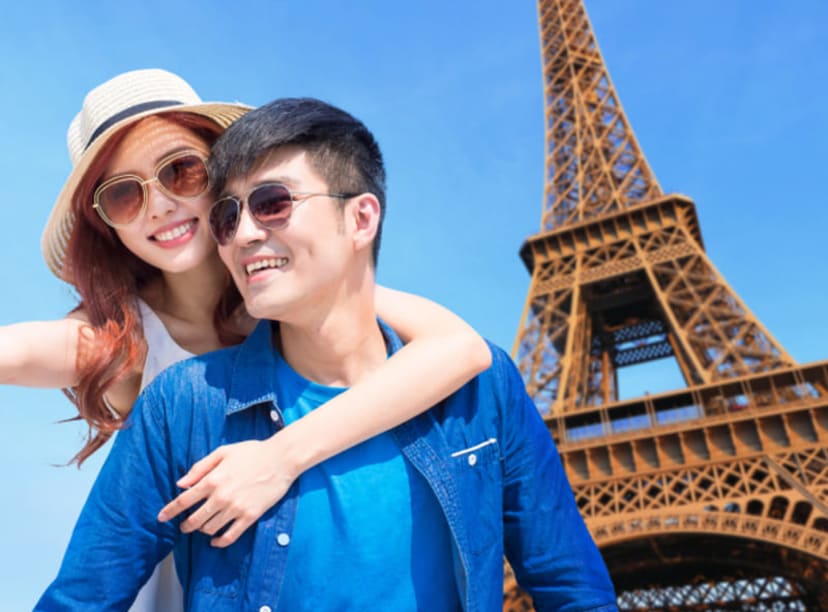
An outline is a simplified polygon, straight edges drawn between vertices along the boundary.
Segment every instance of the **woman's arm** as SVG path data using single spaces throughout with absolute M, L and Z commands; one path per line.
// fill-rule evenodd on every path
M 180 525 L 185 532 L 200 530 L 213 535 L 228 523 L 234 522 L 223 535 L 213 541 L 215 546 L 227 546 L 285 494 L 292 483 L 303 471 L 359 443 L 418 415 L 455 391 L 491 364 L 491 353 L 487 344 L 468 324 L 446 309 L 424 298 L 379 287 L 376 293 L 378 314 L 408 343 L 377 369 L 346 391 L 285 428 L 265 442 L 251 441 L 221 447 L 194 465 L 177 485 L 188 489 L 162 510 L 158 519 L 165 522 L 202 500 L 204 504 Z
M 286 428 L 280 435 L 288 433 L 295 447 L 292 456 L 299 458 L 299 473 L 367 439 L 401 424 L 433 406 L 490 366 L 492 357 L 488 345 L 468 324 L 448 310 L 427 299 L 378 286 L 377 291 L 377 312 L 400 336 L 406 344 L 379 368 L 366 376 L 350 389 Z
M 62 388 L 73 386 L 77 381 L 77 355 L 80 331 L 84 322 L 73 317 L 60 320 L 25 322 L 0 327 L 0 384 L 7 384 L 31 387 Z
M 76 310 L 62 320 L 23 322 L 0 327 L 0 384 L 4 384 L 33 387 L 63 389 L 75 386 L 78 382 L 79 356 L 85 351 L 94 351 L 95 335 L 88 323 L 88 319 L 82 310 Z M 128 414 L 137 396 L 141 371 L 137 370 L 110 385 L 105 396 L 109 405 L 123 417 Z

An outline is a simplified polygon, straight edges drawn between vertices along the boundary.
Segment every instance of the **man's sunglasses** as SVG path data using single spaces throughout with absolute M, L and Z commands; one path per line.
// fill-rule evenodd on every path
M 152 182 L 157 182 L 159 189 L 169 196 L 178 199 L 192 199 L 203 195 L 209 187 L 209 180 L 204 156 L 196 151 L 189 150 L 175 153 L 161 160 L 157 166 L 153 177 L 145 180 L 140 176 L 129 174 L 118 175 L 105 181 L 95 190 L 93 198 L 94 202 L 93 206 L 104 222 L 115 228 L 124 227 L 136 219 L 146 209 L 148 197 L 147 185 Z
M 314 193 L 292 192 L 282 183 L 267 183 L 256 187 L 247 195 L 246 204 L 251 216 L 259 226 L 272 230 L 277 230 L 286 226 L 294 209 L 308 198 L 319 196 L 343 199 L 355 197 L 359 193 Z M 222 198 L 213 204 L 209 212 L 208 219 L 209 228 L 216 242 L 223 247 L 233 239 L 239 226 L 242 208 L 245 200 L 231 196 Z

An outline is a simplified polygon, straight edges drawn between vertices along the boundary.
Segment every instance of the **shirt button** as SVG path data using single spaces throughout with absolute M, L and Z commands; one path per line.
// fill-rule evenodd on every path
M 468 456 L 468 463 L 470 466 L 474 466 L 477 462 L 477 458 L 476 454 L 473 453 Z
M 277 543 L 281 546 L 287 546 L 290 542 L 290 538 L 289 534 L 283 532 L 278 534 L 276 540 L 277 538 Z
M 259 612 L 271 612 L 271 610 L 270 606 L 264 605 L 259 608 Z
M 270 412 L 270 416 L 271 420 L 275 423 L 278 423 L 280 420 L 280 416 L 278 411 L 274 409 L 273 408 Z

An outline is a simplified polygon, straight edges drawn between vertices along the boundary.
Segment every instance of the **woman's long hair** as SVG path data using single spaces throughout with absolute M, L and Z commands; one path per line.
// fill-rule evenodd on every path
M 72 389 L 65 390 L 66 395 L 77 406 L 78 414 L 73 420 L 84 419 L 89 427 L 85 444 L 70 462 L 80 465 L 109 439 L 115 431 L 123 427 L 124 421 L 106 402 L 105 395 L 112 385 L 144 366 L 146 347 L 137 299 L 140 291 L 161 275 L 161 271 L 138 257 L 126 248 L 111 227 L 107 226 L 92 208 L 93 194 L 100 182 L 109 158 L 130 130 L 136 126 L 136 122 L 111 138 L 92 163 L 71 200 L 75 223 L 67 248 L 65 261 L 80 300 L 76 310 L 83 309 L 90 322 L 79 331 L 78 353 L 76 358 L 78 382 Z M 227 273 L 225 291 L 215 310 L 214 321 L 222 344 L 234 344 L 242 339 L 233 329 L 231 321 L 241 301 Z M 210 147 L 221 132 L 221 128 L 205 117 L 189 113 L 172 112 L 161 115 L 192 131 Z

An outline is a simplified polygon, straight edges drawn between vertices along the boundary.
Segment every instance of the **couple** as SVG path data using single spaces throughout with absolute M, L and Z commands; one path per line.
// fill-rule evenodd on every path
M 233 610 L 354 609 L 493 609 L 501 606 L 503 545 L 521 584 L 533 595 L 537 609 L 615 609 L 613 590 L 601 559 L 582 522 L 552 442 L 512 363 L 500 349 L 485 346 L 462 322 L 430 302 L 375 288 L 374 277 L 384 205 L 384 167 L 378 146 L 364 125 L 343 111 L 313 99 L 281 99 L 252 112 L 238 104 L 203 104 L 185 82 L 163 71 L 138 71 L 119 76 L 90 92 L 68 135 L 75 166 L 44 232 L 44 252 L 52 270 L 75 285 L 83 303 L 66 321 L 14 325 L 0 331 L 21 340 L 18 353 L 30 367 L 3 378 L 12 382 L 67 387 L 94 434 L 77 458 L 81 461 L 120 430 L 78 522 L 58 576 L 35 607 L 39 610 L 126 609 L 157 566 L 172 550 L 187 609 Z M 131 410 L 137 391 L 154 378 Z

